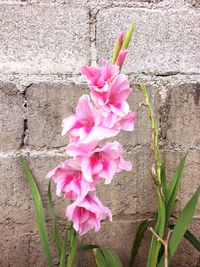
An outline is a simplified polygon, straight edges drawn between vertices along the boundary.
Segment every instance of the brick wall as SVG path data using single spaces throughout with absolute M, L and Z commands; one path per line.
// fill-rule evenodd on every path
M 160 126 L 160 146 L 169 177 L 183 153 L 189 148 L 189 155 L 176 206 L 176 214 L 180 211 L 200 183 L 200 17 L 200 0 L 120 0 L 87 0 L 57 0 L 31 0 L 27 1 L 7 0 L 0 0 L 0 171 L 1 175 L 0 192 L 0 229 L 1 233 L 0 244 L 0 267 L 46 267 L 40 246 L 34 216 L 34 210 L 28 185 L 19 163 L 18 156 L 20 149 L 27 158 L 46 203 L 47 183 L 44 178 L 47 172 L 63 159 L 67 139 L 60 136 L 62 116 L 71 114 L 80 96 L 88 90 L 84 80 L 80 75 L 79 70 L 82 64 L 99 62 L 102 58 L 109 59 L 112 54 L 112 48 L 118 32 L 127 30 L 133 18 L 136 18 L 137 25 L 124 68 L 132 84 L 136 79 L 148 84 L 150 96 Z M 118 251 L 126 267 L 136 229 L 140 221 L 156 212 L 155 188 L 150 173 L 152 158 L 149 150 L 150 138 L 150 131 L 145 109 L 138 107 L 143 98 L 135 88 L 129 101 L 131 108 L 137 112 L 137 121 L 134 133 L 121 133 L 117 139 L 123 144 L 127 157 L 133 162 L 133 172 L 117 174 L 111 185 L 98 187 L 99 196 L 113 211 L 113 222 L 104 223 L 99 234 L 90 233 L 84 238 L 85 242 L 96 242 L 101 245 L 109 246 Z M 200 256 L 187 242 L 183 242 L 171 266 L 176 267 L 200 267 Z M 145 267 L 150 236 L 148 233 L 138 256 L 136 267 Z M 65 206 L 61 199 L 56 199 L 56 211 L 61 228 L 65 228 Z M 200 238 L 200 206 L 199 204 L 190 229 Z M 93 267 L 95 264 L 90 253 L 80 254 L 85 267 Z

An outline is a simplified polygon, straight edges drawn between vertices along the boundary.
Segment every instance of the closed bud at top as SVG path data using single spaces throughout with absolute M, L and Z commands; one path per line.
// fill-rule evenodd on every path
M 117 42 L 119 45 L 122 45 L 124 37 L 124 33 L 122 32 L 121 31 L 118 35 Z
M 124 33 L 122 32 L 121 31 L 118 35 L 118 37 L 114 47 L 113 56 L 112 62 L 114 65 L 116 61 L 119 53 L 121 49 L 123 42 L 124 37 Z

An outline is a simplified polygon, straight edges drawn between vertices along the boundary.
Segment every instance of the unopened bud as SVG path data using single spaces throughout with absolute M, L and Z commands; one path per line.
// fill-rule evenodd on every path
M 122 32 L 120 32 L 117 38 L 117 40 L 114 47 L 113 56 L 112 62 L 114 65 L 116 61 L 119 53 L 121 49 L 123 42 L 124 37 L 124 33 Z
M 116 62 L 116 66 L 117 64 L 120 68 L 120 70 L 122 66 L 128 52 L 128 50 L 124 48 L 119 52 Z

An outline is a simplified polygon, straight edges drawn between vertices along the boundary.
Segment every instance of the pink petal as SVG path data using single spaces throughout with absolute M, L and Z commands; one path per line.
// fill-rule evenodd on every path
M 121 119 L 118 123 L 121 129 L 127 131 L 133 131 L 134 129 L 134 124 L 136 120 L 136 114 L 133 112 L 129 112 L 131 113 L 128 113 L 125 117 Z
M 99 75 L 100 71 L 96 68 L 87 66 L 86 64 L 85 66 L 81 67 L 81 74 L 83 75 L 89 80 L 93 79 L 95 76 Z
M 122 66 L 128 52 L 128 50 L 124 48 L 122 49 L 121 50 L 119 53 L 115 64 L 121 67 Z
M 89 158 L 84 158 L 82 161 L 82 170 L 84 178 L 89 182 L 93 182 L 92 173 L 92 169 L 91 162 Z
M 63 129 L 62 131 L 62 135 L 64 135 L 68 133 L 70 129 L 72 129 L 77 122 L 77 119 L 75 115 L 71 115 L 71 116 L 64 118 L 62 124 Z

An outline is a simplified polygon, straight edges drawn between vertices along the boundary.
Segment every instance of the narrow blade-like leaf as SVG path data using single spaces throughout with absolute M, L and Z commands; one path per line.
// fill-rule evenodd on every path
M 139 225 L 137 232 L 136 233 L 136 234 L 132 249 L 131 254 L 130 262 L 129 263 L 129 267 L 133 267 L 133 266 L 135 262 L 136 256 L 138 252 L 140 246 L 143 238 L 144 236 L 144 234 L 151 222 L 152 221 L 148 219 L 144 221 Z
M 76 233 L 73 227 L 73 224 L 71 224 L 70 233 L 70 253 L 68 257 L 67 266 L 68 267 L 72 267 L 73 265 L 74 260 L 76 252 Z
M 60 256 L 61 256 L 62 250 L 62 243 L 60 234 L 57 226 L 55 214 L 54 209 L 53 200 L 52 202 L 51 187 L 51 182 L 49 182 L 48 189 L 48 202 L 49 208 L 53 223 L 52 227 L 53 227 L 54 238 L 55 240 L 56 245 L 59 255 Z
M 25 159 L 24 160 L 22 156 L 20 157 L 22 165 L 22 166 L 28 180 L 29 185 L 31 190 L 33 200 L 35 208 L 36 219 L 38 226 L 39 234 L 41 242 L 42 247 L 47 260 L 48 264 L 49 267 L 52 267 L 53 265 L 51 254 L 48 241 L 47 229 L 46 228 L 44 210 L 40 194 L 34 178 Z
M 127 49 L 131 40 L 135 26 L 135 20 L 134 20 L 131 25 L 128 31 L 127 32 L 122 45 L 122 48 L 126 48 Z
M 169 252 L 168 250 L 169 256 L 169 261 L 171 260 L 177 249 L 191 221 L 196 208 L 197 203 L 199 198 L 200 192 L 200 187 L 199 187 L 189 201 L 185 207 L 182 211 L 176 223 L 172 233 L 171 237 L 169 241 Z M 159 267 L 164 267 L 164 256 L 163 256 L 158 266 Z
M 106 260 L 106 263 L 107 261 L 109 267 L 122 267 L 122 264 L 120 259 L 118 255 L 114 250 L 105 248 L 101 248 L 101 249 Z
M 96 263 L 97 265 L 97 267 L 109 267 L 107 263 L 106 264 L 106 260 L 103 254 L 103 253 L 100 248 L 95 248 L 97 249 L 93 249 L 94 254 Z
M 187 155 L 187 153 L 181 160 L 173 176 L 172 177 L 167 191 L 165 200 L 166 204 L 166 225 L 167 225 L 169 218 L 173 210 L 176 199 L 177 194 L 180 184 L 181 179 L 183 172 Z
M 187 229 L 184 235 L 184 238 L 190 242 L 194 247 L 195 248 L 200 252 L 200 241 L 188 230 Z M 167 226 L 169 227 L 169 228 L 173 230 L 175 225 L 171 225 L 173 224 Z
M 165 167 L 162 163 L 161 168 L 161 180 L 162 192 L 164 196 L 165 197 L 167 190 L 166 174 Z
M 66 267 L 66 254 L 67 242 L 68 230 L 66 230 L 63 243 L 61 252 L 60 261 L 60 265 L 58 266 L 62 267 Z

